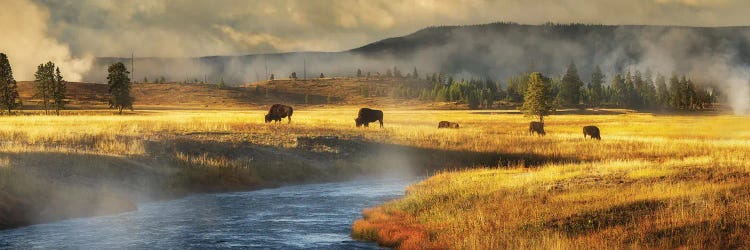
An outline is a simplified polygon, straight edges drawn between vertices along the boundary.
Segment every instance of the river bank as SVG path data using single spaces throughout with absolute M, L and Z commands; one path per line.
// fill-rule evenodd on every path
M 543 139 L 526 138 L 517 146 L 502 148 L 497 151 L 512 151 L 526 144 L 537 144 L 530 152 L 539 152 L 541 164 L 535 165 L 522 164 L 506 166 L 478 165 L 473 169 L 441 172 L 408 187 L 406 196 L 363 211 L 363 218 L 352 225 L 353 238 L 377 242 L 383 246 L 405 249 L 433 248 L 442 249 L 578 249 L 583 248 L 606 249 L 637 248 L 671 249 L 678 248 L 703 249 L 742 249 L 750 247 L 750 152 L 750 131 L 747 127 L 749 117 L 725 115 L 710 116 L 621 115 L 608 117 L 570 116 L 568 122 L 592 123 L 602 128 L 602 140 L 584 140 L 581 135 L 550 133 Z M 564 126 L 556 116 L 554 122 L 545 122 L 546 128 Z M 514 140 L 513 136 L 498 136 L 497 141 Z M 551 156 L 569 159 L 560 161 Z
M 364 178 L 358 180 L 343 182 L 296 185 L 252 191 L 190 195 L 186 197 L 172 200 L 140 203 L 137 211 L 98 217 L 73 219 L 8 230 L 0 230 L 0 248 L 25 249 L 71 248 L 82 249 L 139 249 L 252 248 L 275 249 L 380 249 L 376 244 L 350 239 L 349 225 L 359 216 L 360 209 L 403 196 L 404 187 L 418 179 L 406 179 L 392 178 L 376 179 Z
M 134 210 L 138 202 L 179 198 L 189 194 L 252 190 L 293 184 L 341 181 L 363 176 L 383 177 L 420 175 L 447 167 L 461 166 L 468 162 L 496 160 L 494 156 L 466 155 L 459 151 L 442 150 L 395 142 L 397 129 L 356 129 L 350 122 L 351 110 L 326 109 L 307 111 L 297 111 L 293 124 L 263 124 L 264 111 L 209 110 L 141 111 L 136 114 L 113 116 L 103 111 L 87 111 L 59 116 L 26 115 L 6 117 L 0 121 L 0 135 L 7 139 L 0 143 L 0 228 L 8 228 L 72 218 L 117 213 Z M 411 111 L 391 116 L 388 125 L 395 127 L 406 122 Z

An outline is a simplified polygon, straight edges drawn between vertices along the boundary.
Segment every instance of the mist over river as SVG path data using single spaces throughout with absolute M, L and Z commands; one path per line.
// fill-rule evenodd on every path
M 300 185 L 246 192 L 195 195 L 180 199 L 139 204 L 137 211 L 108 216 L 74 219 L 0 231 L 0 248 L 43 248 L 108 249 L 135 249 L 172 248 L 176 249 L 235 248 L 292 249 L 378 249 L 376 244 L 356 241 L 349 236 L 351 224 L 361 216 L 362 209 L 402 196 L 406 186 L 418 180 L 410 178 L 406 179 L 381 179 L 319 184 Z

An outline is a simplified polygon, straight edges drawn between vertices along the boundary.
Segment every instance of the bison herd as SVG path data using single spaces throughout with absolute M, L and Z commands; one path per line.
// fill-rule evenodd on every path
M 361 108 L 358 113 L 355 123 L 356 127 L 369 127 L 369 124 L 378 121 L 382 129 L 383 125 L 383 112 L 379 110 L 367 108 Z M 291 123 L 291 117 L 293 113 L 293 107 L 281 104 L 273 104 L 265 116 L 265 122 L 269 123 L 272 121 L 280 122 L 283 118 L 287 118 L 289 123 Z M 601 140 L 600 131 L 597 126 L 583 126 L 583 131 L 584 139 L 588 138 Z M 535 121 L 529 123 L 529 134 L 536 134 L 540 136 L 546 135 L 544 128 L 544 123 Z M 440 121 L 438 124 L 438 129 L 446 128 L 459 129 L 459 124 L 455 122 L 445 121 Z

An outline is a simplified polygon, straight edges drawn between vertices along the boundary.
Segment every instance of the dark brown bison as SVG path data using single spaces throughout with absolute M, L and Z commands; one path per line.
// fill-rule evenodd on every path
M 601 140 L 599 127 L 593 126 L 585 126 L 584 125 L 583 130 L 584 139 L 586 139 L 587 135 L 591 137 L 590 138 L 594 139 Z
M 368 108 L 361 108 L 358 113 L 358 117 L 355 120 L 356 126 L 359 127 L 363 125 L 365 126 L 363 127 L 369 127 L 369 123 L 377 121 L 379 121 L 381 129 L 383 126 L 383 112 L 380 110 L 376 110 Z
M 444 121 L 440 121 L 438 125 L 438 128 L 459 128 L 459 124 L 454 122 Z
M 292 122 L 291 121 L 291 117 L 293 113 L 293 108 L 289 106 L 281 104 L 273 104 L 269 110 L 268 114 L 265 115 L 265 121 L 266 123 L 270 123 L 272 121 L 280 122 L 284 117 L 288 118 L 288 123 Z
M 544 129 L 544 124 L 540 122 L 532 121 L 534 122 L 530 122 L 529 129 L 529 133 L 531 134 L 536 133 L 541 136 L 547 135 Z

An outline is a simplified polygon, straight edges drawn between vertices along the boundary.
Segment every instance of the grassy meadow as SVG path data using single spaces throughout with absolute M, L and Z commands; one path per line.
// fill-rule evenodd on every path
M 750 170 L 750 118 L 726 115 L 660 115 L 637 113 L 598 115 L 553 115 L 545 121 L 546 137 L 528 136 L 521 129 L 527 120 L 520 115 L 475 115 L 468 112 L 452 113 L 451 117 L 467 129 L 442 132 L 419 127 L 399 133 L 395 138 L 429 147 L 443 147 L 479 152 L 491 152 L 521 161 L 501 161 L 496 164 L 475 164 L 471 170 L 452 170 L 442 171 L 408 188 L 406 197 L 363 211 L 364 218 L 354 223 L 351 233 L 355 238 L 376 241 L 382 245 L 401 248 L 504 249 L 632 248 L 750 248 Z M 584 140 L 580 127 L 590 124 L 598 126 L 602 132 L 602 141 Z
M 423 110 L 385 108 L 385 127 L 355 128 L 354 121 L 358 107 L 296 107 L 291 124 L 264 124 L 264 110 L 146 110 L 119 116 L 109 111 L 65 111 L 62 116 L 45 116 L 32 112 L 0 119 L 0 187 L 0 228 L 54 220 L 132 210 L 137 201 L 177 197 L 191 193 L 256 189 L 294 183 L 333 181 L 366 176 L 431 175 L 427 180 L 410 186 L 405 197 L 364 211 L 364 219 L 354 223 L 351 234 L 357 239 L 378 241 L 381 245 L 405 248 L 577 248 L 589 246 L 621 248 L 630 246 L 669 247 L 718 247 L 749 246 L 745 236 L 750 232 L 750 134 L 748 117 L 724 115 L 658 115 L 621 110 L 563 111 L 546 119 L 547 137 L 532 136 L 527 133 L 529 119 L 513 111 Z M 584 140 L 580 127 L 594 124 L 602 130 L 602 141 Z M 461 129 L 436 129 L 439 120 L 459 122 Z M 314 141 L 319 136 L 334 137 L 333 143 Z M 300 138 L 312 138 L 313 145 L 301 145 Z

